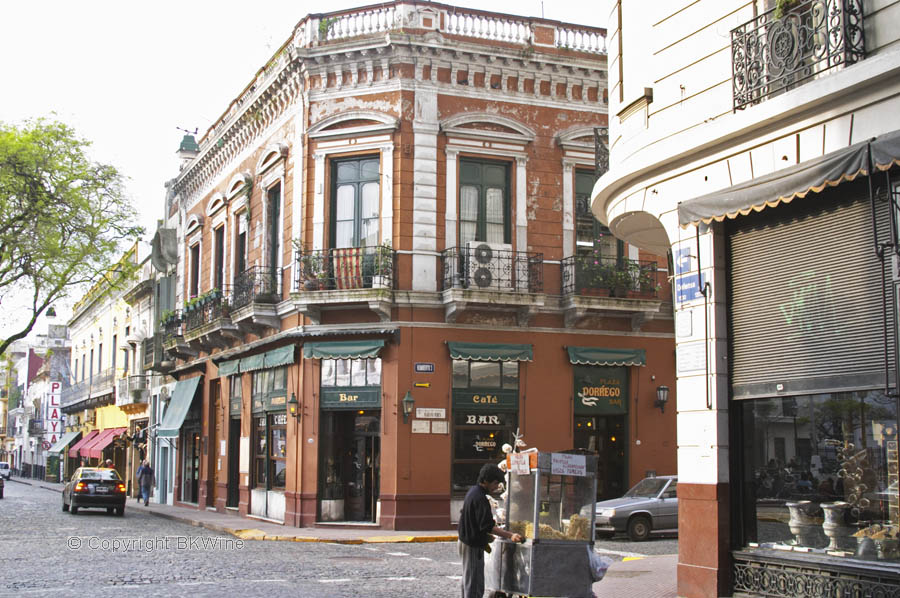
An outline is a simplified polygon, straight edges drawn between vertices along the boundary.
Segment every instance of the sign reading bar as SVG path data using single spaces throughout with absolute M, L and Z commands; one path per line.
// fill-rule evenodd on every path
M 423 419 L 446 419 L 446 409 L 442 408 L 416 408 L 416 418 Z
M 345 387 L 343 388 L 336 388 L 322 389 L 320 400 L 321 408 L 326 409 L 367 409 L 380 408 L 381 402 L 381 391 L 380 387 Z
M 567 475 L 584 477 L 586 474 L 586 461 L 584 455 L 573 455 L 561 453 L 551 453 L 551 475 Z

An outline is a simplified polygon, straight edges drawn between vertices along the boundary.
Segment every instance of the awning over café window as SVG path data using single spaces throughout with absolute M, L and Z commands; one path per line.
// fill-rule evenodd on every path
M 858 175 L 868 176 L 868 154 L 870 147 L 874 169 L 884 171 L 896 164 L 900 166 L 900 131 L 894 131 L 802 163 L 767 174 L 721 190 L 680 203 L 678 207 L 680 225 L 684 227 L 702 222 L 707 224 L 727 218 L 731 219 L 783 203 L 788 203 L 797 197 L 804 198 L 810 192 L 820 192 L 827 187 L 833 187 L 845 181 L 853 181 Z
M 74 439 L 80 435 L 82 431 L 72 431 L 65 434 L 50 448 L 49 453 L 60 453 L 64 452 L 67 446 L 74 441 Z
M 362 340 L 358 341 L 339 341 L 306 343 L 303 348 L 305 359 L 355 359 L 376 358 L 385 344 L 385 340 Z
M 198 376 L 184 380 L 180 380 L 177 382 L 168 407 L 165 412 L 164 418 L 157 432 L 158 437 L 177 437 L 180 429 L 189 410 L 198 386 L 203 376 Z
M 234 359 L 236 360 L 225 361 L 218 364 L 218 373 L 220 377 L 224 377 L 232 375 L 238 373 L 240 370 L 240 359 Z
M 567 346 L 570 363 L 580 365 L 607 366 L 642 366 L 646 364 L 646 352 L 642 349 L 612 349 L 592 347 L 579 347 Z
M 477 343 L 465 342 L 447 342 L 451 358 L 456 359 L 476 361 L 533 361 L 533 346 L 529 344 Z
M 70 458 L 78 458 L 80 449 L 90 443 L 98 436 L 99 432 L 98 430 L 92 430 L 79 441 L 69 449 L 69 453 L 68 454 Z
M 258 354 L 251 356 L 242 358 L 240 361 L 240 372 L 249 372 L 259 370 L 265 368 L 265 354 Z
M 269 351 L 264 354 L 264 364 L 265 368 L 271 368 L 290 364 L 294 362 L 294 350 L 295 346 L 292 344 Z

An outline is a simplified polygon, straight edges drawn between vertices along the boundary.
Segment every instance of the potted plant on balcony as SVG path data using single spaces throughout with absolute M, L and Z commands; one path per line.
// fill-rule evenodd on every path
M 302 287 L 306 290 L 317 290 L 325 288 L 327 273 L 325 269 L 325 263 L 321 252 L 302 252 L 300 259 L 300 275 Z
M 393 270 L 393 253 L 390 241 L 386 241 L 375 248 L 375 261 L 373 273 L 372 284 L 372 288 L 391 288 L 391 281 Z

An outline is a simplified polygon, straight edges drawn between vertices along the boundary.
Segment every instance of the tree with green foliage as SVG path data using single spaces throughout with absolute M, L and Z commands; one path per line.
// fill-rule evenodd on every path
M 0 122 L 0 309 L 5 308 L 13 298 L 27 297 L 27 308 L 16 313 L 5 312 L 5 319 L 15 318 L 14 333 L 0 340 L 0 356 L 15 341 L 29 335 L 39 316 L 54 303 L 104 280 L 112 287 L 132 277 L 121 264 L 110 271 L 110 264 L 115 263 L 122 242 L 136 240 L 144 230 L 135 224 L 138 215 L 124 193 L 123 176 L 112 166 L 92 161 L 86 152 L 90 144 L 65 123 L 42 118 L 28 121 L 18 126 Z

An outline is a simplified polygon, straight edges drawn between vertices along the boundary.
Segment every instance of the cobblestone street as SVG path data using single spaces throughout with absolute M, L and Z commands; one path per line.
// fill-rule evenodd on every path
M 368 596 L 458 596 L 460 566 L 452 543 L 360 545 L 246 541 L 153 516 L 144 511 L 152 509 L 129 501 L 124 518 L 107 515 L 104 510 L 83 510 L 74 516 L 61 510 L 61 496 L 56 492 L 12 481 L 7 483 L 5 497 L 0 503 L 0 567 L 3 572 L 0 595 L 116 596 L 142 588 L 162 596 L 302 596 L 317 597 Z
M 62 511 L 59 492 L 14 480 L 7 483 L 5 497 L 0 503 L 0 570 L 5 571 L 0 587 L 0 596 L 109 596 L 121 597 L 123 591 L 147 590 L 167 596 L 251 596 L 366 597 L 458 596 L 461 565 L 453 542 L 350 545 L 326 543 L 243 540 L 151 514 L 155 506 L 144 507 L 130 500 L 123 518 L 107 515 L 104 510 L 82 510 L 75 516 Z M 635 543 L 619 538 L 597 542 L 596 551 L 618 560 L 677 554 L 677 538 Z M 612 569 L 605 580 L 594 586 L 595 591 L 612 590 L 615 584 L 635 585 L 637 572 Z

